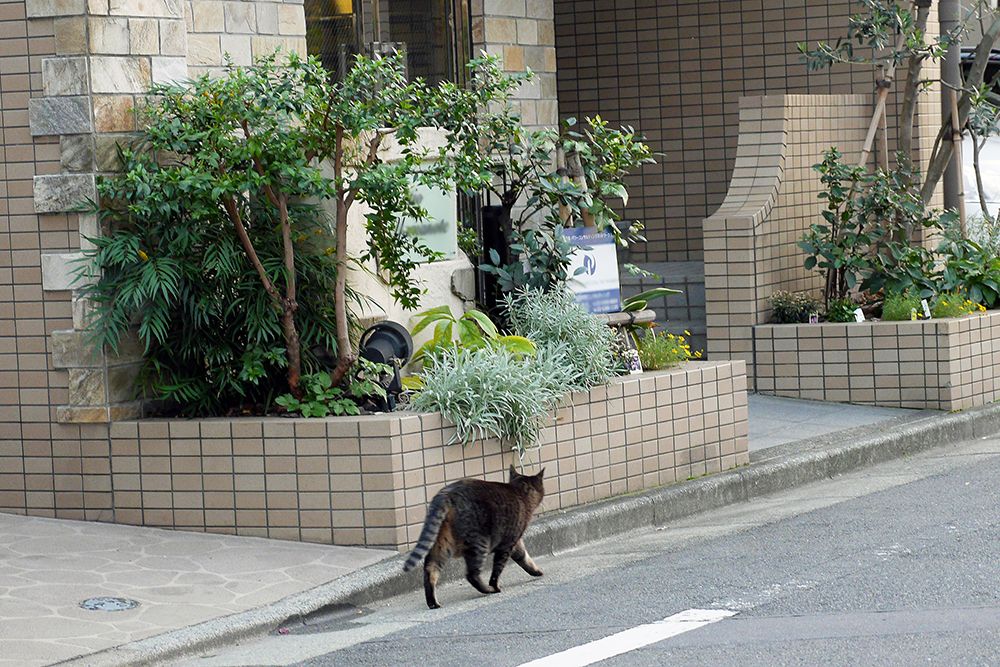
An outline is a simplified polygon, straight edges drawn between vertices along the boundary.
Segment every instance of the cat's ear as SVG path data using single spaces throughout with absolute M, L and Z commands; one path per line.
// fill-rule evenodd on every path
M 539 479 L 543 479 L 544 477 L 545 468 L 544 467 L 534 476 Z
M 513 481 L 517 479 L 522 476 L 516 471 L 515 465 L 511 464 L 509 469 L 510 475 L 510 481 Z

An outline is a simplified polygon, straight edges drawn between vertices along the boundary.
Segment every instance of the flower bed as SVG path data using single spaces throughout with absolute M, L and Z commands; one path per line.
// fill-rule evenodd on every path
M 1000 311 L 964 317 L 924 321 L 872 322 L 845 324 L 770 324 L 754 326 L 756 385 L 757 392 L 780 396 L 892 407 L 958 410 L 991 403 L 1000 397 Z
M 438 414 L 401 413 L 323 419 L 261 418 L 182 420 L 148 420 L 116 423 L 111 426 L 111 463 L 115 522 L 346 545 L 385 546 L 402 549 L 416 541 L 428 500 L 445 484 L 465 476 L 501 480 L 516 455 L 493 440 L 464 447 L 446 444 L 455 432 Z M 747 414 L 745 365 L 741 362 L 692 362 L 681 368 L 620 378 L 588 392 L 571 395 L 558 410 L 554 424 L 543 431 L 540 449 L 529 452 L 525 460 L 532 470 L 545 465 L 547 492 L 541 511 L 551 511 L 747 464 Z

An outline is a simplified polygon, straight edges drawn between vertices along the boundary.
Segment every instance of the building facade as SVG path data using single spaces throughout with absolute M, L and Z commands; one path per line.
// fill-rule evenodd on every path
M 342 55 L 375 41 L 420 44 L 409 67 L 429 77 L 459 76 L 461 57 L 482 51 L 502 57 L 507 71 L 534 70 L 538 77 L 519 92 L 518 102 L 527 125 L 555 125 L 560 116 L 600 114 L 614 123 L 633 124 L 663 157 L 634 178 L 629 214 L 646 221 L 648 242 L 634 250 L 632 259 L 659 268 L 666 279 L 688 291 L 679 302 L 668 302 L 667 318 L 705 332 L 704 262 L 725 263 L 732 258 L 706 247 L 702 224 L 722 205 L 739 162 L 741 97 L 787 93 L 872 93 L 872 72 L 807 74 L 796 53 L 795 42 L 831 39 L 844 33 L 853 4 L 844 0 L 429 0 L 413 3 L 402 0 L 288 0 L 0 0 L 0 473 L 0 511 L 112 521 L 116 481 L 141 471 L 111 469 L 111 423 L 140 414 L 131 390 L 137 350 L 110 357 L 89 353 L 81 330 L 87 305 L 74 298 L 75 260 L 98 230 L 94 217 L 73 212 L 82 200 L 95 197 L 95 177 L 115 169 L 115 147 L 136 132 L 134 111 L 151 84 L 219 70 L 227 53 L 239 65 L 279 48 L 304 52 L 310 48 L 336 70 Z M 708 288 L 739 296 L 740 285 L 716 281 L 710 272 Z M 936 103 L 921 108 L 921 127 L 935 126 Z M 168 495 L 155 525 L 175 525 Z M 719 310 L 715 324 L 727 329 L 738 320 Z M 790 200 L 790 210 L 808 215 L 810 204 Z

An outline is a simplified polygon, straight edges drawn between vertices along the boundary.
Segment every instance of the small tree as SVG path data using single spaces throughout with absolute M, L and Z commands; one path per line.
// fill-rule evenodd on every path
M 427 216 L 411 195 L 414 183 L 475 190 L 481 187 L 486 168 L 477 168 L 477 155 L 455 158 L 476 130 L 475 115 L 493 101 L 508 96 L 516 84 L 490 58 L 472 62 L 473 84 L 468 90 L 448 83 L 432 88 L 422 81 L 405 80 L 402 54 L 372 59 L 360 57 L 342 80 L 334 83 L 316 59 L 304 60 L 293 54 L 281 65 L 273 55 L 244 68 L 227 65 L 224 76 L 153 88 L 144 137 L 149 151 L 161 157 L 162 168 L 145 169 L 143 160 L 131 160 L 136 169 L 124 178 L 142 181 L 109 190 L 123 195 L 124 209 L 118 213 L 146 229 L 136 237 L 146 239 L 152 218 L 222 216 L 244 252 L 280 325 L 288 389 L 301 398 L 302 358 L 297 250 L 314 235 L 327 243 L 326 254 L 335 256 L 332 294 L 337 361 L 331 378 L 337 386 L 356 360 L 349 336 L 347 269 L 347 235 L 349 214 L 357 201 L 370 207 L 365 221 L 369 244 L 360 261 L 376 260 L 395 299 L 407 308 L 415 308 L 421 291 L 409 278 L 419 258 L 433 255 L 418 239 L 402 231 L 402 220 Z M 100 283 L 104 306 L 100 328 L 118 333 L 153 302 L 163 316 L 146 329 L 155 336 L 180 323 L 165 321 L 179 312 L 168 307 L 177 281 L 166 275 L 161 290 L 144 290 L 135 299 L 120 299 L 123 284 L 128 291 L 134 281 Z M 114 266 L 117 275 L 147 275 L 151 270 L 132 271 L 137 262 L 145 262 L 136 241 L 124 238 L 98 257 L 101 267 Z M 445 129 L 446 144 L 435 151 L 421 147 L 419 128 L 427 126 Z M 335 201 L 336 217 L 329 236 L 316 224 L 317 202 Z M 400 158 L 386 163 L 379 154 L 391 138 L 399 148 Z M 144 194 L 152 196 L 164 211 L 144 209 Z M 324 339 L 313 334 L 326 323 L 306 322 L 312 340 Z M 196 209 L 177 205 L 177 196 L 198 204 Z M 332 162 L 333 177 L 324 175 L 323 163 Z M 262 255 L 263 244 L 281 252 Z M 170 268 L 170 262 L 152 262 L 149 266 Z M 190 248 L 182 239 L 171 247 Z
M 861 0 L 865 10 L 851 17 L 847 37 L 832 45 L 820 42 L 813 50 L 802 44 L 798 45 L 810 69 L 825 68 L 839 63 L 876 66 L 881 73 L 878 79 L 880 106 L 884 113 L 885 101 L 892 86 L 896 67 L 905 63 L 907 71 L 899 113 L 897 155 L 905 163 L 904 167 L 915 177 L 911 184 L 925 204 L 929 203 L 954 154 L 952 111 L 944 113 L 921 183 L 912 165 L 914 120 L 919 93 L 934 81 L 922 78 L 922 68 L 925 61 L 938 59 L 967 33 L 971 22 L 978 17 L 981 24 L 982 37 L 975 48 L 957 100 L 958 126 L 964 128 L 984 87 L 984 78 L 994 44 L 1000 39 L 1000 13 L 984 0 L 977 0 L 971 4 L 964 19 L 955 31 L 933 40 L 926 38 L 927 22 L 933 0 L 918 0 L 903 4 L 890 0 Z M 1000 81 L 995 77 L 984 88 L 991 91 Z M 883 168 L 888 169 L 888 155 L 883 155 Z M 942 81 L 942 87 L 946 89 L 951 85 Z

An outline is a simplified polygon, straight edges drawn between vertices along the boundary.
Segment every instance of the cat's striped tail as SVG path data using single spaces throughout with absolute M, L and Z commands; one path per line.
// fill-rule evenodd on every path
M 403 567 L 404 572 L 410 571 L 420 563 L 433 546 L 436 540 L 442 524 L 446 517 L 449 509 L 449 502 L 446 493 L 437 493 L 430 503 L 424 525 L 416 546 L 410 554 Z

